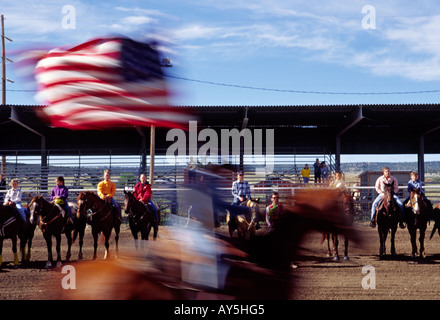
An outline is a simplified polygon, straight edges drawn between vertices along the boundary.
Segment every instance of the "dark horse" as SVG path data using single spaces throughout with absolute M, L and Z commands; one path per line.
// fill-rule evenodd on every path
M 432 214 L 432 218 L 434 221 L 434 226 L 431 233 L 430 238 L 431 240 L 437 230 L 440 236 L 440 203 L 438 203 L 433 207 Z
M 237 229 L 238 237 L 247 240 L 256 235 L 256 228 L 260 213 L 259 206 L 259 198 L 255 199 L 251 198 L 244 203 L 242 205 L 248 208 L 249 210 L 247 214 L 238 214 L 234 216 L 227 210 L 226 221 L 228 226 L 230 237 L 232 237 L 235 230 Z
M 110 203 L 102 199 L 96 194 L 90 191 L 80 193 L 77 199 L 78 208 L 77 213 L 77 217 L 81 216 L 87 217 L 87 223 L 91 225 L 92 229 L 92 233 L 94 240 L 94 252 L 93 259 L 97 259 L 98 236 L 101 231 L 103 235 L 105 243 L 105 252 L 104 259 L 109 258 L 109 241 L 112 229 L 115 228 L 116 257 L 118 253 L 118 244 L 121 222 L 117 217 Z
M 12 211 L 16 209 L 11 206 L 6 206 L 0 205 L 0 270 L 2 267 L 2 257 L 3 239 L 11 239 L 12 243 L 12 250 L 14 254 L 14 266 L 18 266 L 19 262 L 17 248 L 17 236 L 19 232 L 20 227 L 19 222 Z
M 421 230 L 419 239 L 420 245 L 420 257 L 425 258 L 424 247 L 425 232 L 427 228 L 427 224 L 430 218 L 430 215 L 432 208 L 429 208 L 420 193 L 421 193 L 420 188 L 416 190 L 411 190 L 410 197 L 409 201 L 405 207 L 405 217 L 407 224 L 408 230 L 410 234 L 412 249 L 411 257 L 416 257 L 417 253 L 418 253 L 417 248 L 416 239 L 417 229 Z
M 68 247 L 66 255 L 66 261 L 69 261 L 71 254 L 72 236 L 73 224 L 67 224 L 68 214 L 59 206 L 46 200 L 42 195 L 38 196 L 34 196 L 29 204 L 30 216 L 30 222 L 34 224 L 37 222 L 42 232 L 47 245 L 48 260 L 45 267 L 47 269 L 52 267 L 53 260 L 52 251 L 52 237 L 56 238 L 57 264 L 56 262 L 57 267 L 61 266 L 61 235 L 64 233 L 66 237 Z
M 376 212 L 378 230 L 380 241 L 380 247 L 379 256 L 382 257 L 386 254 L 386 247 L 385 245 L 387 237 L 389 231 L 391 231 L 390 239 L 391 243 L 391 255 L 396 255 L 395 244 L 395 236 L 397 229 L 400 214 L 399 209 L 395 200 L 394 199 L 394 188 L 393 184 L 385 184 L 385 192 L 383 198 L 379 203 Z
M 354 219 L 354 215 L 355 215 L 353 199 L 351 194 L 347 191 L 339 191 L 339 200 L 343 208 L 344 208 L 343 213 L 347 218 L 347 220 L 352 226 Z M 322 241 L 327 241 L 327 249 L 328 255 L 330 258 L 333 254 L 333 260 L 339 260 L 339 255 L 338 248 L 339 242 L 337 233 L 323 233 L 323 237 Z M 349 238 L 345 234 L 344 241 L 344 260 L 349 260 L 348 251 Z M 333 243 L 332 251 L 330 248 L 330 236 Z
M 148 239 L 152 226 L 154 231 L 153 240 L 157 240 L 158 228 L 160 221 L 160 212 L 158 211 L 158 220 L 157 222 L 154 216 L 154 213 L 150 207 L 145 205 L 141 202 L 135 199 L 133 192 L 125 191 L 124 189 L 124 211 L 129 214 L 129 223 L 130 229 L 135 240 L 136 250 L 138 247 L 138 233 L 141 233 L 141 240 L 148 240 Z
M 17 211 L 14 216 L 15 207 L 7 205 L 7 206 L 0 205 L 0 270 L 2 258 L 1 260 L 3 241 L 4 239 L 8 238 L 12 240 L 13 251 L 14 255 L 14 265 L 18 265 L 18 261 L 16 256 L 17 236 L 20 240 L 21 263 L 29 262 L 31 255 L 32 240 L 33 240 L 35 228 L 36 226 L 30 223 L 28 214 L 26 217 L 27 220 L 25 224 L 21 222 L 16 220 Z M 26 253 L 26 244 L 28 248 Z

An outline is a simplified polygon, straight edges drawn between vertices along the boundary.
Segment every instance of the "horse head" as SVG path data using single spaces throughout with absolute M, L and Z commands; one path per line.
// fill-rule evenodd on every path
M 124 211 L 127 212 L 125 213 L 130 212 L 135 200 L 136 200 L 134 196 L 133 192 L 128 191 L 124 190 Z
M 44 202 L 48 202 L 44 199 L 43 194 L 42 194 L 38 196 L 33 196 L 28 206 L 30 213 L 30 223 L 32 224 L 36 224 L 37 222 L 43 214 L 43 210 Z
M 101 200 L 97 195 L 92 192 L 88 191 L 85 191 L 80 193 L 77 198 L 77 215 L 78 219 L 81 215 L 87 216 L 87 210 L 97 211 L 98 209 L 98 200 Z

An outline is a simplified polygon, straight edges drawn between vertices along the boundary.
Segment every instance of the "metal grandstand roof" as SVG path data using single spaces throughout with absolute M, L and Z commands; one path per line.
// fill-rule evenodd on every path
M 224 128 L 241 128 L 245 117 L 248 129 L 264 128 L 275 128 L 276 152 L 282 152 L 296 148 L 317 146 L 335 153 L 338 147 L 336 140 L 339 139 L 339 149 L 341 153 L 353 154 L 362 153 L 419 153 L 420 136 L 424 138 L 424 152 L 429 153 L 440 153 L 440 146 L 437 142 L 440 137 L 440 104 L 375 104 L 371 105 L 300 105 L 268 106 L 178 106 L 198 116 L 198 129 L 209 127 L 218 130 Z M 49 128 L 36 115 L 41 106 L 35 105 L 7 105 L 0 108 L 1 150 L 10 150 L 37 149 L 41 148 L 41 137 L 45 136 L 45 149 L 80 149 L 86 152 L 96 152 L 100 149 L 111 148 L 137 152 L 150 135 L 148 129 L 140 131 L 130 127 L 106 131 L 72 131 L 64 129 Z M 156 133 L 156 146 L 158 150 L 165 149 L 171 144 L 166 139 L 167 129 L 158 129 Z

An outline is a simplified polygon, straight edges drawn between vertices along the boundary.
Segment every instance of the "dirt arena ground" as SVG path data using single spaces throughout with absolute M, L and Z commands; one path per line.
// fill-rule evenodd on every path
M 370 228 L 367 223 L 357 223 L 356 228 L 363 240 L 363 244 L 351 244 L 349 251 L 350 260 L 334 261 L 326 256 L 325 244 L 321 244 L 321 235 L 317 233 L 310 233 L 302 244 L 292 270 L 294 284 L 290 299 L 295 300 L 409 300 L 434 300 L 440 298 L 440 275 L 438 271 L 440 260 L 440 238 L 437 233 L 432 240 L 427 239 L 433 227 L 432 223 L 428 228 L 426 243 L 426 259 L 414 259 L 410 258 L 411 248 L 407 229 L 397 231 L 396 240 L 397 256 L 380 260 L 378 256 L 379 244 L 377 229 Z M 47 256 L 45 244 L 41 232 L 37 229 L 34 241 L 31 262 L 26 266 L 15 268 L 11 265 L 13 257 L 9 240 L 5 240 L 3 251 L 3 267 L 0 273 L 0 300 L 52 300 L 66 297 L 61 281 L 66 275 L 61 268 L 44 269 Z M 124 252 L 131 252 L 133 247 L 133 239 L 127 226 L 122 228 L 120 243 L 120 259 L 124 259 Z M 84 261 L 92 259 L 92 239 L 90 229 L 87 228 L 84 249 Z M 159 248 L 161 242 L 165 243 L 170 240 L 167 233 L 171 227 L 162 227 L 159 238 L 154 244 Z M 72 266 L 81 262 L 76 262 L 79 244 L 75 243 L 72 250 Z M 375 277 L 375 288 L 364 289 L 362 283 L 372 285 L 371 278 L 367 283 L 364 277 Z M 102 260 L 104 251 L 102 242 L 98 251 L 98 259 Z M 226 228 L 222 227 L 216 231 L 226 234 Z M 65 238 L 63 238 L 63 259 L 65 254 Z M 363 272 L 364 266 L 369 266 L 369 273 Z M 114 253 L 114 243 L 112 239 L 111 252 Z

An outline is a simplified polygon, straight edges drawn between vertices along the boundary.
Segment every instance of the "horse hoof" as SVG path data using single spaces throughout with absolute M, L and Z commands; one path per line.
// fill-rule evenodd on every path
M 333 258 L 334 261 L 339 261 L 340 259 L 338 255 L 335 255 Z
M 50 269 L 52 267 L 52 263 L 49 261 L 48 261 L 45 266 L 45 269 Z
M 57 261 L 56 266 L 58 268 L 62 266 L 62 262 L 61 261 Z
M 344 260 L 349 260 L 351 259 L 347 256 L 344 256 Z

